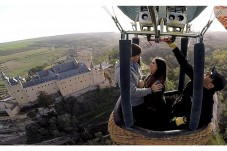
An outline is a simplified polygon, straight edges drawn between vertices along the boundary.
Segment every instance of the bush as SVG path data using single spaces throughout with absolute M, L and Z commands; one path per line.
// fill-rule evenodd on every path
M 36 110 L 34 110 L 32 111 L 28 113 L 27 112 L 27 116 L 31 118 L 35 118 L 37 113 L 39 112 Z
M 46 94 L 48 93 L 41 91 L 40 91 L 38 96 L 37 103 L 39 107 L 41 107 L 48 108 L 50 104 L 51 104 L 55 101 L 51 98 L 52 97 Z

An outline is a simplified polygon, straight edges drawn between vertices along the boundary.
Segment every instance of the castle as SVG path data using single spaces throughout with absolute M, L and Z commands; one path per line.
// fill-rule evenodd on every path
M 81 94 L 97 88 L 98 87 L 104 87 L 109 86 L 109 82 L 104 75 L 104 71 L 101 66 L 97 69 L 93 67 L 92 61 L 91 52 L 87 51 L 83 51 L 81 52 L 77 52 L 77 60 L 73 59 L 72 61 L 61 64 L 56 65 L 49 69 L 37 72 L 35 77 L 33 76 L 30 81 L 26 81 L 19 76 L 10 78 L 11 77 L 7 77 L 1 70 L 1 76 L 4 82 L 5 86 L 11 96 L 13 100 L 14 98 L 19 105 L 23 105 L 30 102 L 34 102 L 37 98 L 39 96 L 39 92 L 42 91 L 48 94 L 60 94 L 64 97 Z

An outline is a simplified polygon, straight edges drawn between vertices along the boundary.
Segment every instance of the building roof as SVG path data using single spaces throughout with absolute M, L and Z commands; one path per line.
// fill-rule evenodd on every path
M 12 85 L 16 85 L 19 84 L 19 79 L 18 79 L 14 77 L 13 78 L 9 78 L 8 82 Z
M 90 71 L 86 66 L 85 64 L 78 64 L 78 68 L 71 70 L 63 72 L 58 74 L 58 79 L 60 80 L 65 79 L 69 77 L 79 75 Z
M 64 79 L 81 74 L 90 71 L 86 66 L 84 63 L 78 63 L 75 61 L 71 61 L 66 63 L 53 66 L 51 69 L 45 70 L 38 72 L 37 73 L 38 77 L 24 83 L 23 82 L 23 87 L 25 88 L 33 86 L 50 81 L 55 80 L 60 80 Z
M 60 73 L 72 70 L 76 69 L 78 65 L 78 63 L 74 61 L 70 61 L 72 62 L 68 62 L 63 64 L 59 64 L 55 66 L 52 67 L 52 68 L 55 74 L 56 73 Z

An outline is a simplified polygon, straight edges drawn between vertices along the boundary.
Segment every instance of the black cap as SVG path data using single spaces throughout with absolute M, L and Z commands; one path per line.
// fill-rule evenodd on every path
M 142 54 L 141 53 L 141 49 L 140 46 L 134 43 L 132 43 L 131 47 L 132 45 L 132 51 L 131 55 L 132 57 L 138 55 Z
M 214 85 L 214 90 L 217 91 L 222 90 L 225 86 L 226 82 L 225 78 L 222 74 L 218 73 L 215 67 L 215 65 L 212 69 L 211 78 L 214 80 L 212 81 Z

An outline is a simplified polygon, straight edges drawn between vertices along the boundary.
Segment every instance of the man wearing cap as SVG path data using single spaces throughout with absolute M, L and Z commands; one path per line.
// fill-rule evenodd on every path
M 141 51 L 141 47 L 139 45 L 132 43 L 131 46 L 131 52 L 130 71 L 130 83 L 131 101 L 133 117 L 135 122 L 135 125 L 143 127 L 148 126 L 149 119 L 148 121 L 147 119 L 148 111 L 146 106 L 144 103 L 144 96 L 148 95 L 148 94 L 161 91 L 163 86 L 162 84 L 155 83 L 149 88 L 139 88 L 139 84 L 141 79 L 142 79 L 142 74 L 140 68 L 140 64 L 139 66 L 138 62 L 140 58 Z M 115 77 L 118 84 L 120 87 L 120 65 L 119 60 L 115 65 Z M 117 114 L 114 114 L 114 117 L 115 123 L 119 123 L 117 122 L 118 120 L 120 124 L 122 122 L 120 118 L 120 117 L 115 116 Z M 121 99 L 119 98 L 117 103 L 115 107 L 115 111 L 118 112 L 117 110 L 119 110 L 119 104 Z
M 188 82 L 184 89 L 177 99 L 174 102 L 171 109 L 172 111 L 170 115 L 170 128 L 173 129 L 184 128 L 188 128 L 189 124 L 192 102 L 191 103 L 193 92 L 193 68 L 187 61 L 185 57 L 182 53 L 177 46 L 178 45 L 174 42 L 167 42 L 170 48 L 173 48 L 173 52 L 176 58 L 182 69 L 185 73 L 191 80 L 192 81 Z M 218 73 L 214 66 L 211 71 L 206 73 L 204 76 L 203 87 L 203 91 L 202 106 L 199 124 L 198 128 L 199 127 L 201 127 L 210 123 L 213 116 L 212 114 L 213 112 L 213 102 L 214 104 L 213 96 L 216 91 L 220 91 L 224 88 L 226 83 L 225 78 L 222 74 Z

